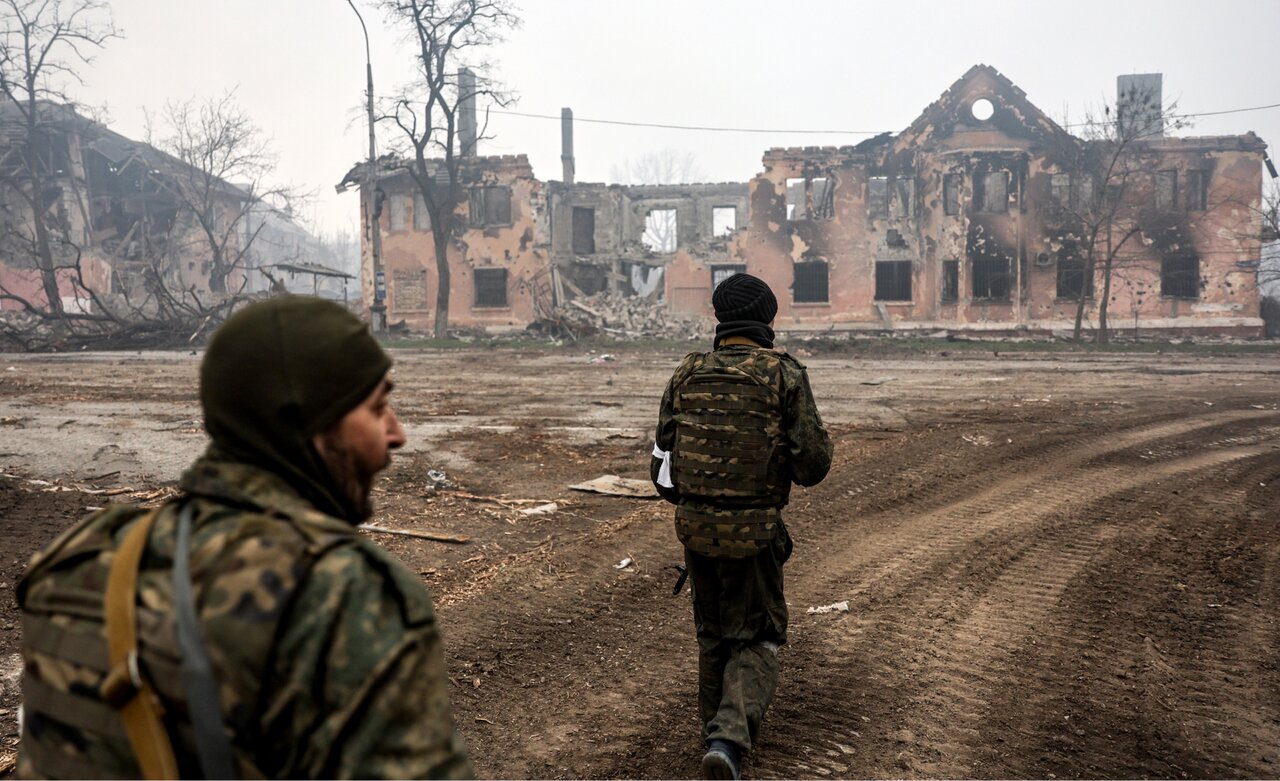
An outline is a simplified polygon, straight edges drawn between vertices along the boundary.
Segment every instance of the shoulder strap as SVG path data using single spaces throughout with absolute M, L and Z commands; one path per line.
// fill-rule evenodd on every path
M 119 712 L 144 777 L 148 779 L 178 779 L 178 769 L 171 742 L 162 722 L 163 708 L 155 691 L 141 675 L 139 668 L 136 617 L 137 584 L 140 564 L 151 532 L 160 512 L 159 507 L 146 515 L 128 532 L 113 558 L 108 577 L 105 600 L 105 629 L 111 669 L 102 685 L 102 697 Z
M 191 718 L 199 760 L 204 777 L 208 779 L 236 779 L 232 758 L 232 750 L 222 718 L 217 681 L 200 631 L 189 567 L 189 555 L 193 507 L 188 501 L 179 510 L 173 571 L 173 586 L 176 634 L 183 659 L 182 671 L 186 687 L 188 708 Z

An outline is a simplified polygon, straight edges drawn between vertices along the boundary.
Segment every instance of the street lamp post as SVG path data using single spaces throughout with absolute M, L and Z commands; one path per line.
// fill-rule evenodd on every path
M 352 0 L 346 0 L 361 23 L 366 48 L 367 110 L 369 147 L 364 183 L 368 199 L 372 264 L 374 279 L 374 301 L 370 308 L 370 324 L 373 332 L 382 333 L 386 331 L 386 311 L 385 300 L 386 294 L 385 275 L 382 265 L 380 222 L 377 213 L 378 201 L 377 196 L 376 147 L 373 80 L 369 40 L 366 26 L 360 13 Z

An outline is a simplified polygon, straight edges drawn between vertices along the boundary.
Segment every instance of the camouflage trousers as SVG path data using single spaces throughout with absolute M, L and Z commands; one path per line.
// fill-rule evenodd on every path
M 704 740 L 730 740 L 747 752 L 754 745 L 761 721 L 774 695 L 779 669 L 777 649 L 786 642 L 787 609 L 783 593 L 783 565 L 790 553 L 791 540 L 783 528 L 768 547 L 753 557 L 734 559 L 708 557 L 686 549 L 685 558 L 690 580 L 699 654 L 699 705 Z

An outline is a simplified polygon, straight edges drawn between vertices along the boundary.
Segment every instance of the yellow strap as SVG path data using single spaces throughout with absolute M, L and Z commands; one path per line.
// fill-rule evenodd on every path
M 151 531 L 160 512 L 159 507 L 149 513 L 130 530 L 117 550 L 108 575 L 105 606 L 106 616 L 105 628 L 111 670 L 103 684 L 104 698 L 118 710 L 145 779 L 178 779 L 178 769 L 171 742 L 162 722 L 163 708 L 157 695 L 141 674 L 138 664 L 136 614 L 137 582 L 141 560 Z

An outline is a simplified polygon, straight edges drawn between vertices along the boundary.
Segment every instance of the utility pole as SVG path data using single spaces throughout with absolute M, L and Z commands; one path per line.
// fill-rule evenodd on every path
M 364 186 L 368 199 L 368 210 L 370 229 L 370 239 L 374 280 L 374 301 L 370 308 L 370 326 L 373 333 L 384 333 L 386 329 L 386 309 L 385 302 L 386 292 L 385 273 L 382 266 L 380 219 L 378 215 L 376 141 L 375 131 L 374 92 L 370 48 L 367 28 L 353 0 L 346 0 L 361 23 L 366 49 L 367 101 L 367 112 L 369 147 Z

